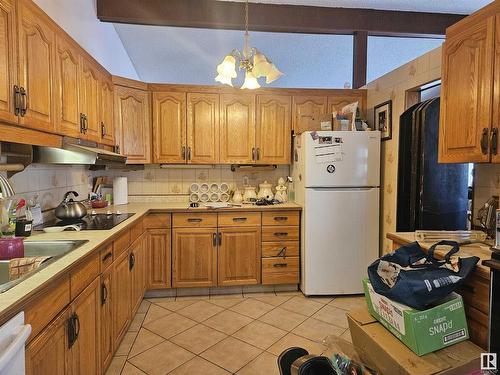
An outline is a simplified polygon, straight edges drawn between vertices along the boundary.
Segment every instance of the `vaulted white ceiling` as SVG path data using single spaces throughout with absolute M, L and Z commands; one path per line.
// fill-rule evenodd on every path
M 469 14 L 483 7 L 493 0 L 251 0 L 249 2 L 260 3 L 303 5 L 333 7 L 356 8 L 392 10 L 428 12 L 444 13 Z M 244 0 L 220 0 L 223 1 L 246 1 Z

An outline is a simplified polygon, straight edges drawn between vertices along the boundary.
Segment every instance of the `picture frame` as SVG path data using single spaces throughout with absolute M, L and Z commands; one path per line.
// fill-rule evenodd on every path
M 386 141 L 392 139 L 392 99 L 382 103 L 374 107 L 374 130 L 381 130 L 381 141 Z

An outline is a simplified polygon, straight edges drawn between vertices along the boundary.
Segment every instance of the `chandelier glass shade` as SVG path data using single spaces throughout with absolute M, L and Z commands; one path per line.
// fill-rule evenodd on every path
M 239 71 L 245 71 L 245 79 L 241 89 L 256 89 L 261 87 L 257 79 L 265 76 L 267 85 L 281 77 L 283 74 L 265 55 L 255 48 L 250 47 L 249 41 L 248 22 L 248 0 L 245 5 L 245 23 L 244 46 L 242 53 L 237 49 L 233 49 L 230 54 L 226 55 L 221 63 L 217 67 L 217 75 L 214 81 L 233 87 L 232 80 L 237 77 L 236 67 L 236 63 L 239 62 Z

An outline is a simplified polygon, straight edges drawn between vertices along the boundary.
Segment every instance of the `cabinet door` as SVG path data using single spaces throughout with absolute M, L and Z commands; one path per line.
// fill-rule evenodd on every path
M 17 82 L 17 76 L 16 65 L 17 61 L 16 26 L 14 0 L 0 0 L 0 37 L 2 41 L 0 44 L 0 120 L 13 123 L 18 123 L 18 118 L 15 113 L 14 92 L 14 86 Z
M 134 316 L 142 301 L 144 295 L 145 281 L 145 255 L 144 257 L 145 241 L 144 243 L 145 236 L 141 236 L 133 243 L 130 249 L 130 255 L 132 264 L 131 275 L 131 291 L 132 295 L 131 308 L 131 316 Z
M 113 114 L 113 84 L 110 78 L 106 75 L 102 75 L 100 81 L 100 103 L 99 114 L 100 122 L 101 142 L 105 144 L 113 146 L 115 143 L 114 117 Z
M 216 235 L 216 228 L 175 228 L 173 231 L 173 255 L 172 287 L 206 287 L 215 286 L 217 282 L 216 278 L 217 272 Z
M 153 131 L 154 153 L 154 163 L 184 163 L 186 158 L 186 94 L 173 92 L 155 92 L 153 95 Z
M 439 162 L 484 162 L 489 161 L 489 135 L 491 124 L 493 72 L 494 24 L 494 18 L 489 18 L 475 24 L 455 38 L 447 39 L 443 45 L 442 85 L 441 94 L 439 148 Z
M 255 155 L 255 96 L 251 95 L 221 94 L 220 152 L 220 163 L 232 164 L 233 163 L 238 164 L 253 163 Z
M 19 85 L 27 91 L 24 98 L 26 113 L 20 120 L 20 124 L 48 132 L 55 132 L 54 99 L 54 87 L 55 37 L 55 33 L 47 16 L 42 12 L 29 0 L 20 0 L 18 8 L 18 22 L 19 56 L 18 62 L 19 70 Z
M 219 235 L 218 262 L 218 286 L 240 285 L 260 284 L 261 276 L 261 227 L 237 227 L 235 228 L 224 228 L 220 230 Z
M 148 288 L 155 289 L 171 287 L 171 248 L 170 229 L 150 229 L 148 232 L 148 249 L 149 253 L 148 258 L 148 263 L 147 274 L 149 275 Z
M 500 17 L 498 14 L 495 18 L 495 38 L 494 61 L 494 76 L 493 87 L 492 122 L 492 131 L 497 132 L 497 139 L 495 144 L 490 145 L 491 151 L 491 161 L 495 163 L 500 163 L 500 149 L 498 143 L 498 132 L 500 132 Z M 492 141 L 495 141 L 493 138 Z
M 85 117 L 85 127 L 84 134 L 85 138 L 94 141 L 100 141 L 101 127 L 100 129 L 99 102 L 99 93 L 100 87 L 98 71 L 96 66 L 88 60 L 82 57 L 81 62 L 81 69 L 80 78 L 81 82 L 80 97 L 80 101 L 81 113 L 83 113 Z
M 55 75 L 56 79 L 55 92 L 56 118 L 57 129 L 58 133 L 72 137 L 81 137 L 81 125 L 79 98 L 80 93 L 79 66 L 79 55 L 77 47 L 70 41 L 66 38 L 58 35 L 56 41 L 56 64 Z
M 77 320 L 77 324 L 76 328 L 77 332 L 76 340 L 70 349 L 71 353 L 72 374 L 96 374 L 100 372 L 99 348 L 100 340 L 100 287 L 99 278 L 96 278 L 71 304 L 71 310 L 72 314 Z
M 358 94 L 341 94 L 334 96 L 329 96 L 327 100 L 327 113 L 339 112 L 345 106 L 354 102 L 358 102 L 358 107 L 361 114 L 365 114 L 366 100 L 366 96 L 360 93 Z
M 26 375 L 64 375 L 70 373 L 70 365 L 69 360 L 67 323 L 69 316 L 69 308 L 61 313 L 33 340 L 27 345 L 25 353 L 26 357 Z
M 287 96 L 267 95 L 257 95 L 257 102 L 256 137 L 256 145 L 257 149 L 256 154 L 258 163 L 269 164 L 289 164 L 291 157 L 291 97 Z
M 101 367 L 103 374 L 111 362 L 113 355 L 113 334 L 112 329 L 113 325 L 112 308 L 112 301 L 113 267 L 109 267 L 106 271 L 101 274 L 100 281 L 101 283 L 100 288 L 100 308 L 101 330 L 100 339 Z
M 130 322 L 131 317 L 130 313 L 131 309 L 131 279 L 129 263 L 129 252 L 125 251 L 113 262 L 113 281 L 111 290 L 112 296 L 111 302 L 112 306 L 113 324 L 113 347 L 117 348 L 123 337 Z
M 188 163 L 203 164 L 217 164 L 219 160 L 219 94 L 188 93 L 187 98 L 187 131 Z
M 149 94 L 145 91 L 119 86 L 115 86 L 115 122 L 121 154 L 127 156 L 127 164 L 145 164 L 151 162 L 151 128 L 149 110 Z
M 293 96 L 292 117 L 292 126 L 295 133 L 299 134 L 310 129 L 310 123 L 316 119 L 322 114 L 326 113 L 327 109 L 327 97 L 323 96 Z

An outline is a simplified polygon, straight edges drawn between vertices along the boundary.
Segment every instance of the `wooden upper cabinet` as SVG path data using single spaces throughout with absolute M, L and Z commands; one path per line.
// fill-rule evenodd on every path
M 220 163 L 233 164 L 248 164 L 254 162 L 255 154 L 255 95 L 243 94 L 222 94 L 220 97 L 221 102 L 220 131 Z
M 187 93 L 187 131 L 188 163 L 205 164 L 217 164 L 219 160 L 219 94 Z
M 269 164 L 289 164 L 291 157 L 291 97 L 287 96 L 267 95 L 257 95 L 257 102 L 256 133 L 256 155 L 258 163 Z
M 63 36 L 58 35 L 56 39 L 55 95 L 56 117 L 56 124 L 58 133 L 72 137 L 80 137 L 81 133 L 80 108 L 79 104 L 80 86 L 79 72 L 80 60 L 78 48 L 73 43 Z
M 84 137 L 89 140 L 98 141 L 100 140 L 101 131 L 99 111 L 100 104 L 99 99 L 100 84 L 99 81 L 99 74 L 97 66 L 85 58 L 82 57 L 81 62 L 81 75 L 80 98 L 80 103 L 81 113 L 85 116 L 84 125 Z
M 100 80 L 100 95 L 99 118 L 101 142 L 108 145 L 115 145 L 115 136 L 113 108 L 113 97 L 114 89 L 113 84 L 109 76 L 103 73 Z
M 119 143 L 121 154 L 127 156 L 127 164 L 145 164 L 151 162 L 151 129 L 149 103 L 149 96 L 148 92 L 132 88 L 121 86 L 115 86 L 115 121 L 116 131 L 118 135 L 117 140 Z
M 20 118 L 20 125 L 48 132 L 55 132 L 54 97 L 54 85 L 55 40 L 55 32 L 49 18 L 29 0 L 18 0 L 18 28 L 19 56 L 18 60 L 19 72 L 19 86 L 25 90 L 26 94 L 23 98 L 26 114 Z
M 222 228 L 219 233 L 218 264 L 218 286 L 244 285 L 259 284 L 261 279 L 261 226 L 249 227 Z
M 366 116 L 365 109 L 366 111 L 366 95 L 353 93 L 354 94 L 341 94 L 333 96 L 328 96 L 327 101 L 327 113 L 339 112 L 345 106 L 354 102 L 358 102 L 358 107 L 361 113 Z
M 154 163 L 185 163 L 186 155 L 186 93 L 172 92 L 153 92 L 153 131 L 154 153 Z
M 293 96 L 292 115 L 292 129 L 298 134 L 309 129 L 311 120 L 312 121 L 322 114 L 327 113 L 327 96 L 315 96 L 312 95 L 308 96 Z
M 217 269 L 216 228 L 173 228 L 172 265 L 172 287 L 208 287 L 217 285 Z
M 17 82 L 17 73 L 16 69 L 17 59 L 16 30 L 15 7 L 13 1 L 7 0 L 0 0 L 0 37 L 2 42 L 0 44 L 0 120 L 13 123 L 18 123 L 18 118 L 15 113 L 14 92 L 14 86 Z
M 474 24 L 452 38 L 447 39 L 443 45 L 441 102 L 440 111 L 439 162 L 486 162 L 490 160 L 489 142 L 492 123 L 492 98 L 495 19 L 491 17 Z
M 492 131 L 500 132 L 500 15 L 495 16 L 495 43 L 494 66 L 493 92 L 492 115 Z M 497 134 L 497 145 L 491 145 L 490 150 L 492 150 L 491 155 L 491 161 L 495 163 L 500 163 L 500 148 L 498 143 L 500 138 Z M 494 151 L 496 146 L 496 152 Z

